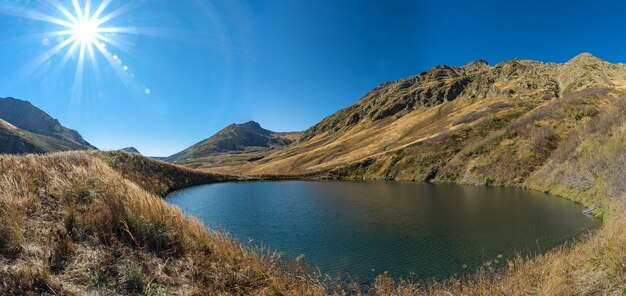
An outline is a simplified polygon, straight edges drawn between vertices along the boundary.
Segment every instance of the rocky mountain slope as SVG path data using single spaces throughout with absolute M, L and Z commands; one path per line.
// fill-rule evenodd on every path
M 87 148 L 72 142 L 68 142 L 57 138 L 33 133 L 20 129 L 9 123 L 1 119 L 0 120 L 0 154 L 15 154 L 40 153 L 74 150 L 86 150 Z
M 209 138 L 197 143 L 182 151 L 166 158 L 165 160 L 171 162 L 177 162 L 189 164 L 196 162 L 209 162 L 224 158 L 228 161 L 233 161 L 240 158 L 245 159 L 249 159 L 262 158 L 262 154 L 276 148 L 285 146 L 290 144 L 295 140 L 300 137 L 301 133 L 285 133 L 275 132 L 262 128 L 259 123 L 252 121 L 241 124 L 232 124 L 228 126 Z M 233 159 L 232 155 L 240 155 Z
M 585 169 L 589 151 L 606 151 L 606 157 L 624 158 L 626 148 L 620 140 L 620 129 L 625 120 L 626 64 L 612 64 L 585 53 L 561 64 L 514 59 L 490 66 L 484 61 L 476 61 L 460 67 L 438 66 L 418 75 L 397 81 L 383 83 L 353 105 L 330 116 L 306 131 L 298 142 L 275 151 L 258 161 L 249 163 L 226 163 L 209 167 L 214 171 L 235 173 L 244 172 L 251 174 L 278 174 L 377 179 L 416 180 L 537 187 L 547 181 L 555 184 L 589 182 L 592 174 L 586 177 L 577 176 L 573 168 Z
M 58 121 L 28 102 L 12 98 L 0 98 L 0 153 L 16 154 L 33 153 L 39 153 L 74 150 L 92 150 L 96 148 L 84 140 L 79 133 L 74 130 L 69 129 L 61 125 Z
M 50 137 L 58 139 L 66 143 L 66 145 L 74 148 L 71 150 L 86 150 L 95 149 L 95 147 L 85 141 L 77 131 L 67 128 L 62 125 L 55 119 L 40 109 L 32 105 L 30 102 L 8 97 L 10 98 L 0 98 L 0 118 L 20 129 L 31 133 Z
M 399 119 L 418 109 L 436 106 L 458 99 L 467 101 L 497 98 L 525 101 L 545 101 L 559 98 L 578 89 L 596 85 L 612 87 L 622 83 L 625 67 L 621 65 L 612 65 L 587 53 L 584 53 L 563 64 L 547 63 L 517 59 L 503 62 L 491 68 L 484 60 L 475 61 L 461 67 L 438 66 L 418 75 L 394 82 L 385 82 L 371 91 L 362 99 L 353 105 L 330 116 L 306 131 L 303 139 L 307 140 L 327 132 L 333 133 L 347 129 L 361 122 L 371 123 L 388 118 Z

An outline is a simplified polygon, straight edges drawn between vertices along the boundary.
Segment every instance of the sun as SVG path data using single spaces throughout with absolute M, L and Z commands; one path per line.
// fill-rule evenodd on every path
M 84 19 L 86 20 L 78 20 L 72 24 L 71 31 L 74 38 L 78 41 L 85 45 L 92 45 L 97 41 L 98 37 L 98 32 L 99 28 L 97 20 L 90 20 Z
M 28 79 L 28 76 L 47 65 L 56 64 L 51 71 L 52 75 L 61 75 L 65 70 L 68 64 L 75 63 L 74 80 L 70 93 L 77 98 L 83 97 L 86 92 L 97 90 L 100 94 L 107 86 L 102 80 L 104 70 L 100 63 L 108 64 L 124 85 L 135 93 L 149 95 L 153 92 L 138 79 L 136 74 L 127 63 L 127 59 L 122 60 L 123 54 L 136 52 L 135 43 L 127 41 L 128 35 L 161 36 L 162 29 L 146 27 L 134 27 L 123 26 L 125 18 L 132 18 L 131 12 L 143 6 L 145 1 L 87 0 L 38 0 L 36 5 L 30 5 L 21 1 L 8 1 L 0 0 L 0 15 L 4 14 L 45 22 L 50 25 L 45 32 L 33 34 L 44 47 L 44 51 L 36 56 L 17 71 L 14 80 Z

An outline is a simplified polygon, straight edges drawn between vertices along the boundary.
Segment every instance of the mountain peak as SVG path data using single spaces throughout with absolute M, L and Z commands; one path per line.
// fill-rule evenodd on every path
M 249 121 L 244 123 L 238 124 L 233 123 L 218 132 L 209 138 L 197 143 L 182 151 L 166 158 L 167 161 L 177 161 L 189 159 L 209 156 L 221 153 L 238 152 L 246 151 L 248 149 L 270 149 L 273 147 L 282 147 L 290 144 L 294 141 L 281 134 L 262 128 L 258 122 L 254 121 Z
M 568 61 L 567 63 L 582 63 L 586 64 L 595 63 L 601 63 L 606 62 L 603 60 L 598 58 L 587 52 L 582 52 L 584 53 L 579 54 L 573 58 Z
M 475 60 L 470 62 L 463 66 L 461 67 L 467 70 L 478 70 L 490 67 L 487 61 L 482 59 L 478 59 L 480 60 Z
M 136 154 L 140 154 L 141 156 L 141 154 L 136 148 L 131 146 L 132 147 L 128 147 L 121 149 L 120 150 L 120 151 L 124 151 L 130 153 Z
M 242 124 L 238 124 L 239 126 L 252 127 L 257 128 L 261 128 L 261 125 L 257 122 L 252 120 L 247 122 L 246 122 Z
M 562 65 L 559 71 L 559 79 L 561 86 L 561 95 L 583 88 L 587 88 L 593 86 L 612 86 L 614 80 L 623 80 L 623 70 L 608 62 L 598 58 L 588 53 L 581 53 Z

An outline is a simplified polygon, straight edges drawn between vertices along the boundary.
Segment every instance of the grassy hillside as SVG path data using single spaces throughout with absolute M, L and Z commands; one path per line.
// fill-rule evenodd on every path
M 126 294 L 165 295 L 174 294 L 209 295 L 223 294 L 256 295 L 288 294 L 292 295 L 323 294 L 322 287 L 306 278 L 297 268 L 285 269 L 272 256 L 261 256 L 258 252 L 246 250 L 223 234 L 207 230 L 199 221 L 182 215 L 180 211 L 167 205 L 161 197 L 150 192 L 159 176 L 167 176 L 167 180 L 155 190 L 160 192 L 189 184 L 194 180 L 215 181 L 222 177 L 207 175 L 125 153 L 68 152 L 48 155 L 0 156 L 0 295 L 45 294 L 49 295 Z
M 179 189 L 192 186 L 210 183 L 238 180 L 237 177 L 225 175 L 202 172 L 172 164 L 147 158 L 135 153 L 129 153 L 121 151 L 110 151 L 94 153 L 92 155 L 102 160 L 125 178 L 134 182 L 150 193 L 160 196 L 164 196 L 170 192 Z
M 168 205 L 155 192 L 162 194 L 172 189 L 196 182 L 225 180 L 229 177 L 207 174 L 122 152 L 65 152 L 47 155 L 0 156 L 0 294 L 95 295 L 122 294 L 167 295 L 171 294 L 202 295 L 418 295 L 426 294 L 443 295 L 562 295 L 623 293 L 626 288 L 626 239 L 625 196 L 607 191 L 608 212 L 605 226 L 595 234 L 571 246 L 567 246 L 531 260 L 519 260 L 509 263 L 507 270 L 493 272 L 487 267 L 469 279 L 452 279 L 443 282 L 415 283 L 379 276 L 373 286 L 366 289 L 350 283 L 338 286 L 325 286 L 320 279 L 307 273 L 305 267 L 295 263 L 284 262 L 270 254 L 245 248 L 221 233 L 205 228 L 203 224 Z
M 523 106 L 503 110 L 475 120 L 472 124 L 396 150 L 371 157 L 356 163 L 331 170 L 327 174 L 349 178 L 380 178 L 400 180 L 413 180 L 527 187 L 564 196 L 588 205 L 605 202 L 608 190 L 623 192 L 626 186 L 625 163 L 626 152 L 624 127 L 626 110 L 626 97 L 621 93 L 613 93 L 601 88 L 592 88 L 569 94 L 558 100 L 547 102 L 526 112 Z
M 308 175 L 348 169 L 360 163 L 378 162 L 378 165 L 363 174 L 367 178 L 406 179 L 425 180 L 430 172 L 407 172 L 378 170 L 384 159 L 397 170 L 420 170 L 422 163 L 395 166 L 395 162 L 406 156 L 415 158 L 422 154 L 420 146 L 427 150 L 451 135 L 468 138 L 450 144 L 455 153 L 481 141 L 488 136 L 494 141 L 499 141 L 497 133 L 512 141 L 503 142 L 522 153 L 529 141 L 537 140 L 542 135 L 549 132 L 561 137 L 554 144 L 567 142 L 572 131 L 582 128 L 592 119 L 622 103 L 616 102 L 626 89 L 626 65 L 605 62 L 588 54 L 582 54 L 562 64 L 520 60 L 505 61 L 491 67 L 481 60 L 461 67 L 438 66 L 418 75 L 394 82 L 387 82 L 372 90 L 353 105 L 329 116 L 306 131 L 297 143 L 275 151 L 257 161 L 249 163 L 222 163 L 209 166 L 212 171 L 235 173 Z M 543 165 L 550 151 L 543 151 L 532 156 L 527 153 L 525 162 L 537 167 Z M 474 158 L 458 156 L 454 160 L 459 165 L 469 167 Z M 470 176 L 466 179 L 468 183 L 487 183 L 479 176 Z M 520 175 L 505 182 L 520 184 L 526 176 Z M 519 118 L 526 118 L 527 122 L 520 121 L 511 126 Z M 445 173 L 443 167 L 432 174 Z M 540 115 L 544 118 L 533 118 L 531 114 Z M 557 120 L 565 120 L 568 124 L 560 124 Z M 442 162 L 447 159 L 432 156 Z M 549 118 L 554 115 L 561 118 Z

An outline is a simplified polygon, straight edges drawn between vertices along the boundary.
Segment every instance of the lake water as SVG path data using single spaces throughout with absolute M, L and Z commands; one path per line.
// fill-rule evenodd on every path
M 340 273 L 360 282 L 370 282 L 374 276 L 386 271 L 395 277 L 412 275 L 414 279 L 440 278 L 470 272 L 487 262 L 497 265 L 519 253 L 526 254 L 542 253 L 599 225 L 598 221 L 582 214 L 583 207 L 567 200 L 538 192 L 507 188 L 494 188 L 454 185 L 376 181 L 285 181 L 281 182 L 242 182 L 211 184 L 184 189 L 170 194 L 166 201 L 181 208 L 184 212 L 205 221 L 211 227 L 225 230 L 245 244 L 252 238 L 254 244 L 264 244 L 292 259 L 302 254 L 306 263 L 330 275 Z

